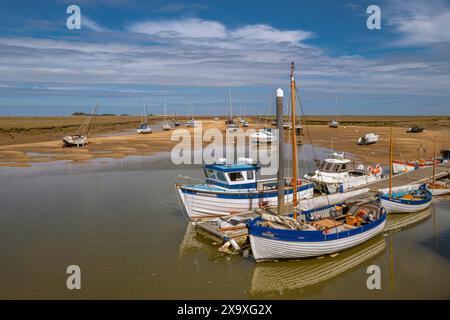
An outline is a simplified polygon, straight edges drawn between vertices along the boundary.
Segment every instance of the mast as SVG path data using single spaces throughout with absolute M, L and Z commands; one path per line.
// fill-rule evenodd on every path
M 228 99 L 229 105 L 229 121 L 231 124 L 232 120 L 232 110 L 231 95 L 231 89 L 229 89 L 229 95 Z
M 166 99 L 164 99 L 164 123 L 168 122 L 167 121 L 166 116 Z
M 393 153 L 392 132 L 392 128 L 391 126 L 390 135 L 389 144 L 390 148 L 389 165 L 390 165 L 389 174 L 389 197 L 391 200 L 392 196 L 392 181 L 393 163 Z
M 278 170 L 277 179 L 278 201 L 277 214 L 280 215 L 284 214 L 284 191 L 285 187 L 284 168 L 284 145 L 283 122 L 283 100 L 284 94 L 283 90 L 280 88 L 276 90 L 276 115 L 277 119 L 278 139 Z
M 296 88 L 294 75 L 295 67 L 293 61 L 291 64 L 291 70 L 290 74 L 291 80 L 291 111 L 292 115 L 291 118 L 293 122 L 292 125 L 292 170 L 293 176 L 292 174 L 293 197 L 293 215 L 294 219 L 297 219 L 297 212 L 296 207 L 297 209 L 297 152 L 296 129 L 296 110 L 295 105 L 296 93 Z
M 435 170 L 436 154 L 436 150 L 437 140 L 437 136 L 435 136 L 434 146 L 433 161 L 433 177 L 432 182 L 435 182 Z

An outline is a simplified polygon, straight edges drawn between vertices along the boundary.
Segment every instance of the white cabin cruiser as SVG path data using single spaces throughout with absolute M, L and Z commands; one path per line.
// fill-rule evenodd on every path
M 315 183 L 318 188 L 328 193 L 346 192 L 353 188 L 365 185 L 381 179 L 382 173 L 382 167 L 378 164 L 374 167 L 370 166 L 365 169 L 363 165 L 359 165 L 356 169 L 350 159 L 345 159 L 343 154 L 333 153 L 333 157 L 319 162 L 318 169 L 311 175 L 306 175 L 305 178 L 310 181 Z
M 260 167 L 250 162 L 247 158 L 238 159 L 238 163 L 232 164 L 227 164 L 225 159 L 220 159 L 214 164 L 204 165 L 205 183 L 193 184 L 176 184 L 176 188 L 184 210 L 190 220 L 230 215 L 239 213 L 258 208 L 261 205 L 277 205 L 277 178 L 258 180 L 256 174 Z M 297 197 L 304 199 L 313 197 L 313 183 L 299 179 L 297 187 Z M 292 202 L 293 195 L 292 182 L 289 178 L 285 180 L 285 189 L 284 191 L 286 203 Z
M 358 139 L 357 144 L 360 145 L 368 145 L 377 143 L 379 139 L 379 135 L 377 135 L 373 133 L 368 133 Z

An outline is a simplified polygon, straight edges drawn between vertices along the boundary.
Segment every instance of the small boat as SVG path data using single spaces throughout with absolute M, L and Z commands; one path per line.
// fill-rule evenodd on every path
M 264 128 L 259 130 L 255 133 L 251 135 L 250 136 L 251 141 L 258 143 L 272 143 L 277 141 L 277 137 L 271 128 Z
M 171 126 L 169 122 L 167 122 L 167 117 L 166 110 L 167 112 L 166 108 L 167 110 L 166 101 L 165 99 L 164 104 L 164 123 L 162 127 L 163 130 L 167 131 L 171 129 Z
M 433 174 L 432 179 L 429 183 L 428 181 L 426 188 L 430 191 L 433 196 L 438 196 L 448 194 L 450 193 L 450 175 L 447 176 L 447 178 L 436 180 L 436 163 L 433 163 Z M 435 137 L 434 152 L 434 159 L 436 159 L 436 157 L 437 137 Z M 441 154 L 443 154 L 442 151 L 441 149 Z
M 331 128 L 338 128 L 339 126 L 339 122 L 334 119 L 332 120 L 328 123 L 328 126 Z
M 215 121 L 219 121 L 219 117 L 215 117 L 214 120 Z
M 272 119 L 271 125 L 273 126 L 277 126 L 277 121 L 275 118 L 273 121 Z
M 260 167 L 252 163 L 251 159 L 238 159 L 238 162 L 234 164 L 227 164 L 225 159 L 218 159 L 217 164 L 205 165 L 204 170 L 206 180 L 205 183 L 187 184 L 176 184 L 176 188 L 184 210 L 190 220 L 218 216 L 226 216 L 258 208 L 261 204 L 270 205 L 277 205 L 277 179 L 257 179 L 256 175 Z M 297 196 L 303 199 L 311 198 L 313 195 L 313 184 L 303 180 L 299 180 L 296 188 L 297 192 Z M 285 185 L 284 196 L 286 202 L 292 202 L 293 190 L 291 179 L 285 179 Z
M 284 122 L 283 125 L 283 129 L 286 130 L 291 130 L 292 128 L 292 124 L 289 122 Z
M 437 164 L 441 162 L 440 161 L 436 159 L 437 160 L 430 159 L 428 160 L 422 159 L 418 160 L 412 161 L 405 161 L 393 160 L 392 163 L 393 169 L 393 173 L 396 174 L 415 170 L 419 169 L 433 166 L 433 164 Z
M 416 184 L 414 185 L 409 185 L 391 188 L 391 192 L 388 188 L 378 190 L 381 203 L 382 206 L 386 209 L 387 213 L 408 213 L 421 211 L 429 207 L 432 200 L 432 196 L 431 192 L 427 190 L 425 184 L 420 185 Z
M 136 129 L 137 131 L 137 133 L 142 134 L 152 133 L 152 128 L 146 123 L 141 123 L 141 125 Z
M 373 133 L 368 133 L 358 139 L 357 144 L 360 145 L 368 145 L 377 143 L 379 139 L 379 135 L 377 135 Z
M 63 148 L 66 147 L 78 147 L 86 145 L 88 142 L 88 136 L 92 128 L 92 125 L 95 120 L 99 104 L 97 103 L 95 107 L 93 109 L 90 116 L 83 125 L 82 124 L 78 130 L 78 133 L 74 135 L 70 135 L 63 137 L 62 142 L 63 140 Z
M 242 124 L 243 127 L 249 127 L 249 124 L 247 120 L 245 120 Z
M 152 129 L 148 124 L 147 113 L 147 109 L 145 99 L 144 102 L 144 112 L 142 121 L 139 127 L 136 129 L 137 133 L 142 134 L 152 133 Z
M 356 167 L 352 164 L 352 160 L 344 158 L 344 153 L 341 154 L 334 152 L 331 157 L 317 162 L 318 169 L 312 174 L 306 175 L 305 179 L 314 182 L 318 188 L 330 194 L 340 192 L 345 192 L 354 188 L 362 186 L 376 181 L 381 179 L 383 171 L 380 165 L 370 166 L 366 168 L 362 165 Z
M 310 210 L 302 210 L 295 195 L 293 201 L 293 214 L 289 216 L 278 215 L 263 213 L 258 217 L 249 222 L 249 237 L 254 258 L 257 262 L 261 261 L 281 259 L 294 259 L 325 255 L 351 248 L 371 239 L 383 230 L 386 219 L 386 211 L 375 201 L 365 200 L 349 203 L 328 204 L 324 206 L 314 207 Z M 292 160 L 293 182 L 294 189 L 297 175 L 297 148 L 295 136 L 295 95 L 296 91 L 294 75 L 294 64 L 291 63 L 291 92 L 292 118 L 294 122 L 292 145 Z M 279 206 L 284 206 L 280 202 Z
M 415 126 L 413 127 L 408 128 L 406 132 L 409 133 L 419 133 L 424 131 L 424 128 L 422 127 Z
M 174 122 L 174 126 L 177 127 L 179 127 L 180 126 L 180 122 L 176 120 Z
M 381 204 L 386 210 L 389 213 L 408 213 L 421 211 L 429 207 L 432 200 L 432 195 L 430 191 L 426 190 L 426 185 L 424 184 L 409 185 L 392 188 L 393 164 L 392 156 L 393 152 L 393 147 L 392 130 L 389 143 L 390 145 L 390 155 L 389 162 L 391 165 L 391 169 L 389 173 L 389 188 L 381 189 L 379 190 L 379 197 Z

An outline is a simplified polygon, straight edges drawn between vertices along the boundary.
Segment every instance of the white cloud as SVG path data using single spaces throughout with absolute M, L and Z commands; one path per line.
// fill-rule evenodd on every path
M 441 43 L 450 42 L 450 8 L 448 4 L 439 0 L 421 1 L 413 1 L 403 2 L 393 1 L 387 8 L 387 13 L 388 25 L 396 27 L 397 31 L 402 37 L 394 44 L 407 46 L 416 45 L 422 46 L 437 43 Z
M 98 32 L 104 32 L 108 31 L 108 29 L 102 26 L 93 20 L 87 17 L 86 15 L 82 14 L 81 19 L 81 28 L 86 28 L 93 31 Z

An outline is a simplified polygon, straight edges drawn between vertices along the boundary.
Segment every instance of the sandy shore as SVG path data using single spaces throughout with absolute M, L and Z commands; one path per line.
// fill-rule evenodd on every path
M 8 131 L 4 124 L 4 118 L 0 118 L 0 124 L 3 133 L 0 141 L 0 166 L 14 166 L 19 167 L 30 166 L 34 163 L 38 163 L 65 160 L 77 162 L 85 162 L 95 158 L 117 159 L 133 156 L 146 156 L 165 151 L 170 151 L 177 142 L 170 142 L 172 131 L 157 131 L 151 134 L 139 135 L 131 131 L 139 121 L 139 117 L 107 117 L 111 119 L 102 119 L 103 123 L 98 125 L 87 146 L 78 148 L 62 148 L 61 138 L 68 130 L 55 130 L 56 125 L 37 117 L 38 125 L 29 124 L 28 134 L 21 132 L 22 138 L 8 138 L 3 132 Z M 353 117 L 353 121 L 360 125 L 342 125 L 337 129 L 330 128 L 324 124 L 313 124 L 322 121 L 320 117 L 307 119 L 310 124 L 305 126 L 305 133 L 302 138 L 304 143 L 311 143 L 317 146 L 329 148 L 350 153 L 356 158 L 365 163 L 378 163 L 386 165 L 388 161 L 390 128 L 379 124 L 381 120 L 374 117 L 363 118 Z M 425 157 L 429 158 L 433 156 L 434 138 L 437 137 L 437 149 L 450 148 L 450 122 L 440 119 L 438 125 L 435 118 L 426 119 L 421 122 L 429 124 L 425 132 L 414 134 L 406 133 L 406 127 L 398 124 L 421 123 L 420 119 L 408 117 L 402 118 L 395 117 L 383 120 L 391 123 L 396 120 L 397 127 L 393 127 L 394 147 L 394 158 L 413 160 L 418 158 L 417 149 L 422 146 L 426 150 Z M 380 135 L 380 141 L 376 144 L 368 146 L 356 146 L 356 141 L 359 136 L 369 132 L 373 132 Z M 216 121 L 209 119 L 202 119 L 203 131 L 212 128 L 217 128 L 223 131 L 225 127 L 223 120 Z M 73 131 L 72 126 L 77 126 L 84 118 L 72 119 L 73 123 L 68 126 Z M 249 127 L 255 129 L 264 126 L 264 120 Z M 429 121 L 435 121 L 435 126 L 431 125 Z M 346 123 L 353 123 L 349 117 Z M 161 127 L 157 123 L 153 127 Z M 422 151 L 419 156 L 424 156 Z M 27 122 L 32 123 L 33 119 Z

